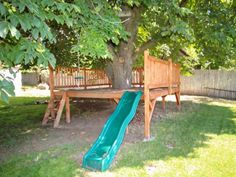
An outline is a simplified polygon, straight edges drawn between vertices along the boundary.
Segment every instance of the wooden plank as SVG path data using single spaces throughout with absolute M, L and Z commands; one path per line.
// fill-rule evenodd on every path
M 50 104 L 48 104 L 48 105 L 45 112 L 44 117 L 42 121 L 42 125 L 46 125 L 49 119 L 50 113 Z
M 84 89 L 87 89 L 87 79 L 86 68 L 84 71 Z
M 173 71 L 172 66 L 172 61 L 170 58 L 168 61 L 169 66 L 168 67 L 168 79 L 167 77 L 168 81 L 168 85 L 169 83 L 168 89 L 170 95 L 172 92 L 171 88 L 172 90 L 172 79 L 173 81 L 172 75 Z
M 165 99 L 166 95 L 164 96 L 162 96 L 162 111 L 165 112 L 166 112 L 166 106 Z
M 175 94 L 176 100 L 176 104 L 179 111 L 180 109 L 180 92 L 176 92 Z
M 60 102 L 60 104 L 57 114 L 55 121 L 54 119 L 54 123 L 53 127 L 56 128 L 60 125 L 59 124 L 61 117 L 65 104 L 67 95 L 66 96 L 66 92 L 64 92 L 62 98 Z
M 144 84 L 145 82 L 144 89 L 144 99 L 145 115 L 145 129 L 144 131 L 145 139 L 149 140 L 150 138 L 150 113 L 149 104 L 150 100 L 149 89 L 149 85 L 150 79 L 149 81 L 150 76 L 149 73 L 150 67 L 149 63 L 150 65 L 148 58 L 149 60 L 149 53 L 150 52 L 146 51 L 144 53 Z
M 49 80 L 50 96 L 50 100 L 49 105 L 50 103 L 49 107 L 52 118 L 55 118 L 54 103 L 55 98 L 54 89 L 55 89 L 54 86 L 54 77 L 53 68 L 50 64 L 49 67 Z
M 66 97 L 66 122 L 69 123 L 71 122 L 70 109 L 70 101 L 69 97 Z
M 152 106 L 151 105 L 150 110 L 149 121 L 151 122 L 152 116 L 155 108 L 156 100 L 155 98 L 154 100 L 150 101 L 150 102 Z M 151 124 L 152 123 L 150 123 L 150 124 Z
M 155 83 L 150 83 L 149 85 L 149 89 L 159 88 L 164 87 L 169 87 L 169 85 L 168 81 L 165 83 L 157 83 L 159 84 Z
M 119 99 L 115 98 L 112 100 L 114 100 L 117 105 L 119 103 Z

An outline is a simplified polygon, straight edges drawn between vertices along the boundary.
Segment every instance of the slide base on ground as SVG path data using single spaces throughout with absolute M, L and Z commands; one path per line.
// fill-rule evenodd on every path
M 87 169 L 97 171 L 104 171 L 108 169 L 112 162 L 123 141 L 126 129 L 128 125 L 133 118 L 136 112 L 142 93 L 141 91 L 136 92 L 132 92 L 126 91 L 121 98 L 114 112 L 110 116 L 104 126 L 103 129 L 95 142 L 92 146 L 84 156 L 82 166 Z

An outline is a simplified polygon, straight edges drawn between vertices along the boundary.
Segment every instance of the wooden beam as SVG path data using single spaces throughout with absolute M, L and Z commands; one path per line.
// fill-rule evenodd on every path
M 156 100 L 158 99 L 155 99 L 150 102 L 152 106 L 151 105 L 150 114 L 150 118 L 149 118 L 151 122 L 152 116 L 155 108 Z
M 165 99 L 166 95 L 164 96 L 162 96 L 162 111 L 165 112 L 166 112 L 166 106 Z
M 53 127 L 56 128 L 60 125 L 59 124 L 61 117 L 65 104 L 67 95 L 66 96 L 66 92 L 64 92 L 62 98 L 60 102 L 60 104 L 57 114 L 55 121 L 54 119 L 54 123 Z
M 179 111 L 181 107 L 180 100 L 180 91 L 176 92 L 175 93 L 176 101 L 176 105 Z
M 126 129 L 126 134 L 129 134 L 129 124 Z
M 55 118 L 54 103 L 55 96 L 54 91 L 54 79 L 53 68 L 50 64 L 48 68 L 49 70 L 49 80 L 50 96 L 50 100 L 49 102 L 46 110 L 44 116 L 42 123 L 42 125 L 46 125 L 49 119 L 50 114 L 53 117 L 51 118 Z
M 144 99 L 145 115 L 145 129 L 144 131 L 145 139 L 150 139 L 150 103 L 149 105 L 150 99 L 149 86 L 150 72 L 149 74 L 150 64 L 148 59 L 149 55 L 149 53 L 150 52 L 146 51 L 144 53 L 144 84 L 145 82 L 144 89 Z
M 45 112 L 44 117 L 42 121 L 42 125 L 46 125 L 49 119 L 51 109 L 50 108 L 50 104 L 49 102 Z
M 84 89 L 87 89 L 87 76 L 86 69 L 84 69 Z
M 172 92 L 172 79 L 173 81 L 172 76 L 173 73 L 172 68 L 172 61 L 170 58 L 168 61 L 169 65 L 168 70 L 168 90 L 170 95 Z
M 112 100 L 114 100 L 117 105 L 119 103 L 119 99 L 115 98 Z
M 69 123 L 71 122 L 70 109 L 70 101 L 69 97 L 66 97 L 66 104 L 65 102 L 66 106 L 66 122 Z
M 55 98 L 54 89 L 55 89 L 54 86 L 54 73 L 53 68 L 50 64 L 49 66 L 49 80 L 50 96 L 50 111 L 52 118 L 55 118 L 54 103 Z

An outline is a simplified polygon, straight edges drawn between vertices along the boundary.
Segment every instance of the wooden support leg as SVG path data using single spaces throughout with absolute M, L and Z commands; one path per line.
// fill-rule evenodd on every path
M 46 125 L 49 119 L 50 113 L 50 103 L 49 103 L 46 110 L 42 123 L 42 125 Z
M 66 97 L 66 122 L 69 123 L 70 123 L 71 119 L 70 114 L 70 106 L 69 97 Z
M 155 98 L 154 100 L 150 101 L 150 105 L 149 103 L 150 107 L 150 122 L 155 108 L 156 100 Z
M 180 92 L 176 92 L 175 94 L 176 100 L 176 104 L 179 111 L 180 109 Z
M 166 112 L 166 108 L 165 99 L 166 96 L 162 96 L 162 108 L 163 112 Z
M 145 130 L 144 134 L 145 136 L 145 140 L 149 140 L 150 138 L 150 112 L 149 105 L 149 101 L 145 100 L 145 128 L 144 132 Z
M 127 126 L 126 130 L 126 134 L 129 134 L 129 126 Z
M 60 104 L 57 114 L 55 121 L 54 119 L 54 123 L 53 127 L 56 128 L 59 126 L 60 119 L 63 111 L 64 106 L 65 106 L 66 99 L 67 95 L 66 97 L 66 92 L 64 92 L 62 98 L 60 102 Z
M 150 139 L 150 126 L 151 120 L 155 106 L 156 102 L 156 98 L 155 100 L 149 101 L 145 101 L 145 139 L 148 140 Z
M 119 103 L 119 99 L 115 98 L 114 99 L 115 103 L 118 104 Z
M 54 99 L 51 98 L 48 104 L 44 117 L 42 123 L 42 125 L 46 125 L 49 119 L 50 114 L 52 114 L 52 109 L 54 109 L 53 106 L 54 106 L 53 101 L 54 103 Z
M 54 99 L 51 104 L 50 112 L 51 114 L 51 116 L 54 120 L 56 116 L 55 115 L 55 110 Z
M 151 121 L 151 119 L 155 108 L 156 100 L 155 98 L 154 100 L 150 101 L 145 101 L 145 137 L 144 141 L 150 141 L 151 139 L 150 131 L 151 125 L 150 127 Z

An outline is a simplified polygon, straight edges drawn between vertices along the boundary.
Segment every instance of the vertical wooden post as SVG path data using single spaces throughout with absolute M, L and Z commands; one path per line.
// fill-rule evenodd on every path
M 87 82 L 86 79 L 87 81 L 86 70 L 84 67 L 84 88 L 87 89 Z
M 49 81 L 50 93 L 50 97 L 52 101 L 51 106 L 51 113 L 53 118 L 55 118 L 54 103 L 55 98 L 54 89 L 54 75 L 53 68 L 50 64 L 49 67 Z
M 48 104 L 48 106 L 43 119 L 42 124 L 43 125 L 47 124 L 47 123 L 51 114 L 52 118 L 55 118 L 54 101 L 55 99 L 54 88 L 54 77 L 53 68 L 50 64 L 49 66 L 49 80 L 50 96 L 50 100 Z
M 142 70 L 140 68 L 139 70 L 139 82 L 140 88 L 142 86 L 143 82 L 142 74 Z
M 166 110 L 165 101 L 165 97 L 167 96 L 162 96 L 162 109 L 164 113 Z
M 168 90 L 169 94 L 172 94 L 172 73 L 173 75 L 172 66 L 172 60 L 170 59 L 167 61 L 169 62 L 168 73 Z
M 149 89 L 150 75 L 149 76 L 150 64 L 148 59 L 149 55 L 149 53 L 150 52 L 146 51 L 144 53 L 144 84 L 145 82 L 144 87 L 144 99 L 145 115 L 145 129 L 144 131 L 145 139 L 150 139 L 150 111 L 149 107 L 150 101 Z
M 69 100 L 70 102 L 68 95 L 66 98 L 66 122 L 69 123 L 70 123 L 71 120 L 70 115 L 70 104 Z
M 126 134 L 129 134 L 129 124 L 126 129 Z
M 179 65 L 175 65 L 176 69 L 175 68 L 175 73 L 177 80 L 174 82 L 177 82 L 177 90 L 179 90 L 175 93 L 176 99 L 176 104 L 179 111 L 181 107 L 180 98 L 180 66 Z

